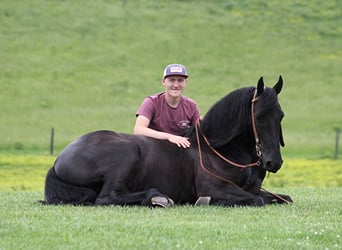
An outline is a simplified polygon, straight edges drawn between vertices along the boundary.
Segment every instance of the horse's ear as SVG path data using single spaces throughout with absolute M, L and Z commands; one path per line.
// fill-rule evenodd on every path
M 281 91 L 283 84 L 283 80 L 281 75 L 280 74 L 279 78 L 278 82 L 277 82 L 273 88 L 274 88 L 277 94 L 278 95 Z
M 264 89 L 264 84 L 263 77 L 260 77 L 259 81 L 258 79 L 257 88 L 257 96 L 259 96 L 263 93 Z

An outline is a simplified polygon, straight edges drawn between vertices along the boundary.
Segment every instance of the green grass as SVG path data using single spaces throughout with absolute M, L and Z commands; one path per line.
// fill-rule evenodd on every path
M 137 207 L 88 207 L 66 206 L 44 206 L 35 202 L 42 197 L 42 192 L 0 192 L 0 217 L 0 249 L 340 249 L 342 245 L 341 224 L 342 188 L 323 188 L 319 189 L 297 188 L 277 189 L 277 191 L 291 195 L 295 201 L 294 205 L 270 206 L 263 208 L 233 208 L 180 206 L 169 209 L 153 209 Z
M 135 1 L 116 0 L 78 1 L 46 1 L 34 0 L 20 1 L 2 0 L 0 4 L 0 45 L 1 49 L 0 66 L 1 99 L 0 112 L 0 152 L 30 153 L 45 154 L 49 152 L 50 128 L 55 127 L 56 153 L 80 135 L 93 130 L 108 129 L 132 133 L 136 110 L 145 96 L 162 90 L 160 79 L 163 68 L 167 63 L 178 62 L 187 65 L 191 80 L 185 93 L 197 101 L 203 115 L 214 102 L 237 87 L 255 85 L 258 78 L 263 75 L 268 86 L 274 85 L 280 73 L 284 77 L 285 85 L 279 99 L 286 114 L 283 127 L 286 145 L 284 156 L 313 158 L 333 156 L 335 135 L 334 127 L 342 127 L 341 99 L 342 91 L 340 85 L 342 62 L 342 34 L 341 1 L 334 0 L 324 1 L 311 0 L 307 1 L 255 1 L 159 1 L 155 0 Z
M 45 177 L 48 169 L 52 167 L 55 157 L 49 156 L 22 155 L 0 155 L 0 191 L 41 191 L 44 189 Z

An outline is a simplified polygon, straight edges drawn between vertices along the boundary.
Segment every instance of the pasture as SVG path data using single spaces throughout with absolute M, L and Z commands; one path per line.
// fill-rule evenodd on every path
M 261 208 L 235 208 L 182 206 L 168 209 L 153 209 L 138 207 L 89 207 L 67 206 L 44 206 L 35 202 L 42 197 L 42 192 L 23 191 L 19 192 L 0 192 L 0 217 L 0 249 L 7 249 L 341 249 L 342 243 L 341 226 L 342 188 L 289 188 L 272 190 L 290 194 L 295 200 L 294 205 L 272 206 Z

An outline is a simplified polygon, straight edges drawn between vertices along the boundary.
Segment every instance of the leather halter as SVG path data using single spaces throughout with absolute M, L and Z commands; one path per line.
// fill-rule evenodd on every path
M 251 102 L 252 125 L 253 129 L 253 133 L 255 138 L 255 142 L 256 154 L 258 156 L 258 160 L 256 162 L 248 164 L 244 164 L 244 165 L 237 163 L 234 162 L 225 157 L 221 154 L 214 148 L 211 145 L 209 141 L 203 133 L 201 133 L 203 138 L 210 149 L 220 158 L 226 162 L 236 167 L 243 168 L 259 166 L 261 165 L 261 161 L 262 155 L 261 146 L 259 138 L 256 127 L 256 124 L 254 110 L 254 105 L 260 98 L 260 96 L 257 96 L 257 88 L 254 93 L 253 98 Z M 199 151 L 200 156 L 201 154 L 199 138 L 199 134 L 198 132 L 200 128 L 200 121 L 198 120 L 195 127 L 196 129 L 196 134 Z

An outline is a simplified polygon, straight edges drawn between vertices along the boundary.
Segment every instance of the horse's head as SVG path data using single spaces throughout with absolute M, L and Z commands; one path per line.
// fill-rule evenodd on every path
M 278 102 L 278 95 L 282 89 L 283 81 L 280 75 L 278 81 L 273 88 L 265 88 L 262 76 L 258 81 L 257 88 L 253 87 L 247 87 L 238 89 L 228 94 L 211 107 L 201 122 L 201 129 L 203 136 L 207 138 L 207 144 L 222 154 L 228 159 L 234 159 L 235 166 L 240 165 L 240 167 L 257 166 L 261 163 L 261 167 L 271 172 L 276 172 L 282 165 L 282 159 L 280 151 L 280 145 L 284 146 L 281 129 L 281 121 L 284 115 Z M 253 126 L 253 132 L 251 132 L 251 123 Z
M 284 115 L 278 102 L 277 96 L 281 91 L 283 83 L 282 77 L 280 76 L 278 81 L 273 88 L 264 87 L 263 77 L 261 77 L 258 82 L 253 103 L 253 113 L 254 133 L 257 140 L 257 152 L 260 146 L 259 155 L 261 152 L 261 166 L 268 171 L 276 173 L 279 170 L 283 162 L 280 150 L 280 145 L 284 147 L 284 142 L 282 134 L 281 122 Z

